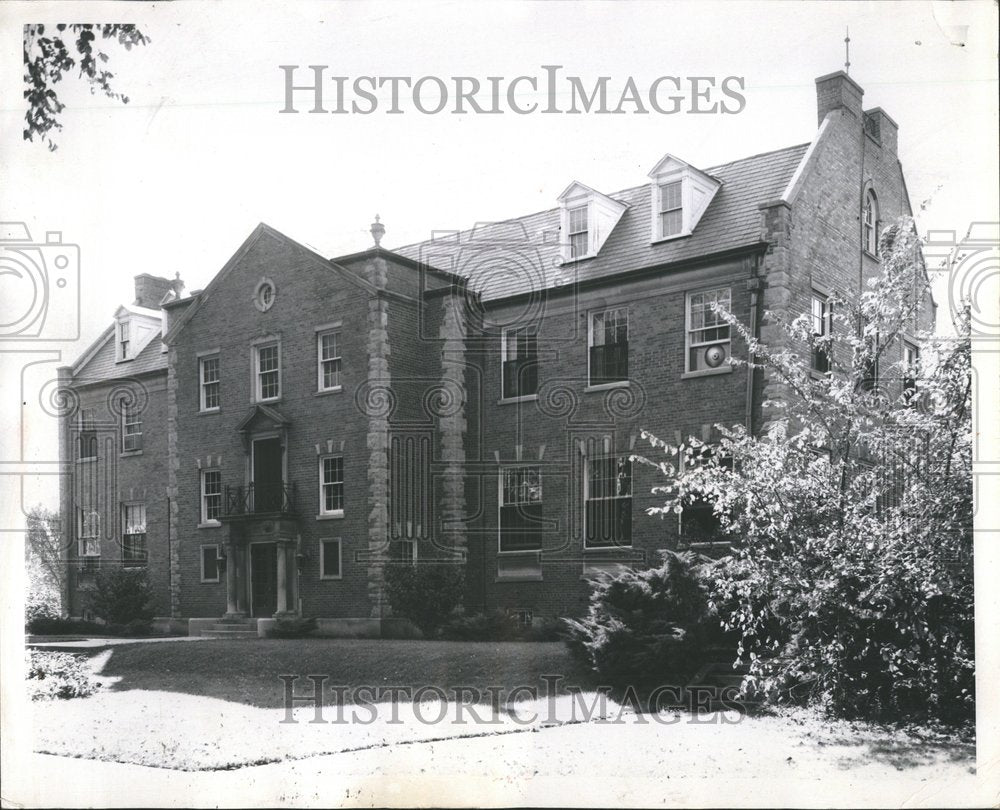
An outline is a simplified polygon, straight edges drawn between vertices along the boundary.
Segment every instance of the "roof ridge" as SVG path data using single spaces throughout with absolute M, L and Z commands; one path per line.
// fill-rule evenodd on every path
M 740 158 L 724 163 L 714 165 L 700 170 L 706 173 L 747 161 L 782 152 L 808 147 L 810 141 L 763 152 Z M 485 223 L 488 226 L 499 226 L 527 219 L 559 210 L 559 205 L 525 214 Z M 610 192 L 600 192 L 609 197 L 614 197 L 648 187 L 649 181 Z M 419 246 L 434 241 L 433 238 L 421 240 L 392 248 L 392 252 L 398 252 Z M 471 233 L 476 230 L 476 225 L 471 227 L 454 231 L 455 236 Z

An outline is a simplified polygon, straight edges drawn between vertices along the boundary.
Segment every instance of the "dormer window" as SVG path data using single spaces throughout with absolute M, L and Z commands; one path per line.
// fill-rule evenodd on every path
M 130 323 L 128 320 L 118 321 L 118 360 L 122 361 L 131 359 L 130 348 L 130 333 L 131 335 Z
M 668 154 L 648 173 L 651 180 L 650 202 L 651 222 L 651 241 L 655 242 L 687 236 L 693 232 L 722 184 L 719 180 Z
M 663 238 L 676 235 L 681 233 L 683 224 L 682 187 L 682 181 L 674 181 L 659 186 L 660 237 Z
M 558 198 L 560 209 L 561 252 L 563 261 L 572 261 L 590 258 L 598 254 L 628 206 L 624 203 L 609 197 L 579 182 L 573 182 Z
M 569 224 L 570 258 L 577 258 L 587 255 L 589 251 L 588 208 L 585 204 L 569 210 Z

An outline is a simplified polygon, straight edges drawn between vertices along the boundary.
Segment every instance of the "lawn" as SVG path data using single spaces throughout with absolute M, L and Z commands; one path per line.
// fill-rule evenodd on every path
M 328 675 L 326 689 L 339 685 L 405 686 L 414 691 L 425 685 L 435 685 L 450 695 L 456 686 L 469 687 L 482 691 L 489 687 L 501 687 L 505 694 L 522 684 L 544 690 L 540 675 L 562 675 L 563 684 L 584 687 L 592 685 L 588 673 L 575 662 L 561 642 L 545 643 L 489 642 L 471 643 L 360 639 L 249 640 L 207 640 L 194 644 L 185 643 L 135 644 L 116 648 L 100 674 L 122 679 L 114 689 L 179 692 L 266 708 L 284 707 L 284 685 L 279 675 L 299 675 L 295 693 L 312 691 L 307 675 Z
M 670 774 L 756 778 L 772 775 L 811 779 L 850 776 L 878 781 L 900 772 L 929 784 L 967 776 L 975 761 L 973 743 L 956 738 L 928 737 L 869 724 L 829 720 L 814 712 L 798 711 L 746 717 L 734 712 L 636 714 L 611 700 L 587 721 L 576 713 L 576 698 L 565 693 L 549 702 L 542 675 L 563 676 L 562 686 L 593 686 L 560 643 L 481 643 L 314 639 L 306 640 L 230 640 L 127 645 L 104 650 L 91 658 L 108 687 L 92 697 L 33 703 L 34 752 L 191 771 L 207 771 L 307 760 L 334 753 L 351 759 L 333 767 L 350 771 L 390 755 L 407 767 L 443 769 L 453 773 L 481 774 L 485 762 L 508 761 L 512 774 L 528 767 L 535 774 L 572 776 L 632 773 L 651 779 L 662 773 L 663 762 L 672 762 Z M 390 687 L 433 685 L 443 689 L 449 702 L 400 700 L 394 704 L 369 696 L 376 709 L 357 702 L 338 711 L 329 699 L 318 724 L 312 706 L 297 707 L 289 723 L 278 675 L 328 674 L 327 685 Z M 451 693 L 459 686 L 481 690 L 496 686 L 505 692 L 498 711 L 488 705 L 461 712 Z M 537 700 L 524 693 L 506 706 L 506 697 L 518 685 L 538 688 Z M 295 689 L 300 695 L 312 691 L 304 676 Z M 585 690 L 583 698 L 589 705 L 595 694 Z

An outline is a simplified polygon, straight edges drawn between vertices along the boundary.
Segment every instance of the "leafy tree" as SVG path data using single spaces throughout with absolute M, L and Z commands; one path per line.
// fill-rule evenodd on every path
M 34 141 L 36 137 L 53 151 L 58 147 L 52 139 L 52 129 L 63 129 L 58 117 L 65 106 L 59 99 L 55 87 L 73 67 L 79 67 L 79 76 L 88 82 L 92 94 L 99 90 L 109 97 L 127 105 L 129 98 L 113 89 L 111 83 L 115 75 L 106 68 L 110 58 L 100 47 L 98 40 L 114 40 L 128 51 L 135 45 L 144 45 L 151 41 L 132 24 L 60 24 L 48 27 L 41 24 L 24 25 L 23 50 L 25 90 L 23 95 L 29 105 L 25 116 L 24 139 Z
M 462 606 L 465 592 L 464 566 L 446 562 L 433 562 L 416 565 L 390 562 L 385 569 L 385 579 L 386 591 L 394 614 L 411 620 L 423 633 L 426 638 L 433 638 L 448 618 Z
M 151 605 L 154 595 L 146 568 L 105 568 L 98 571 L 95 581 L 95 588 L 91 596 L 91 608 L 95 614 L 109 624 L 120 625 L 142 625 L 149 622 L 153 617 Z
M 41 616 L 52 618 L 58 617 L 61 613 L 66 574 L 61 521 L 57 513 L 38 505 L 30 510 L 26 518 L 25 563 L 27 578 L 26 621 Z
M 973 647 L 971 358 L 967 317 L 953 340 L 926 338 L 918 368 L 903 369 L 891 360 L 927 292 L 927 279 L 919 260 L 918 240 L 911 223 L 904 220 L 882 234 L 882 271 L 854 301 L 836 300 L 833 331 L 817 338 L 806 316 L 781 324 L 785 339 L 780 347 L 764 346 L 727 312 L 725 317 L 747 342 L 755 365 L 784 391 L 766 428 L 753 436 L 743 428 L 719 426 L 721 441 L 711 449 L 695 439 L 675 448 L 647 434 L 650 443 L 667 454 L 667 461 L 649 461 L 671 479 L 656 490 L 667 499 L 659 513 L 681 512 L 693 503 L 709 501 L 722 528 L 735 542 L 735 551 L 717 571 L 712 595 L 727 628 L 739 632 L 738 657 L 750 667 L 743 688 L 771 699 L 818 703 L 839 714 L 880 718 L 914 717 L 956 719 L 970 716 L 974 705 L 974 654 Z M 834 361 L 830 373 L 816 375 L 809 360 L 818 349 Z M 872 380 L 876 362 L 883 381 Z

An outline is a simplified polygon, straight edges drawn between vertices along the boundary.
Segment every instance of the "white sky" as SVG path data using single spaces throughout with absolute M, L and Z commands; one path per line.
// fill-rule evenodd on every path
M 845 26 L 851 26 L 851 74 L 865 89 L 865 107 L 883 107 L 899 124 L 900 153 L 914 206 L 932 200 L 917 220 L 922 234 L 930 228 L 964 231 L 972 220 L 997 220 L 997 7 L 991 3 L 623 3 L 619 4 L 309 3 L 20 3 L 0 3 L 3 47 L 0 51 L 0 219 L 26 222 L 36 240 L 52 229 L 82 248 L 82 341 L 53 346 L 71 361 L 109 322 L 117 303 L 131 301 L 133 274 L 182 275 L 190 290 L 204 286 L 261 220 L 331 256 L 368 248 L 373 215 L 382 214 L 388 248 L 427 238 L 433 229 L 457 228 L 552 207 L 563 188 L 574 178 L 605 192 L 638 185 L 665 151 L 703 167 L 812 139 L 816 125 L 815 77 L 843 68 Z M 643 87 L 659 75 L 745 76 L 747 106 L 740 115 L 423 115 L 410 108 L 404 115 L 278 115 L 284 99 L 280 64 L 326 64 L 338 75 L 541 76 L 541 65 L 557 64 L 588 82 L 603 74 L 619 89 L 630 74 Z M 132 98 L 127 107 L 91 93 L 71 79 L 59 87 L 66 108 L 57 153 L 22 140 L 20 25 L 36 22 L 137 22 L 153 42 L 132 52 L 109 48 L 116 88 Z M 962 48 L 949 39 L 962 35 L 956 26 L 969 26 Z M 44 443 L 50 424 L 32 440 Z

